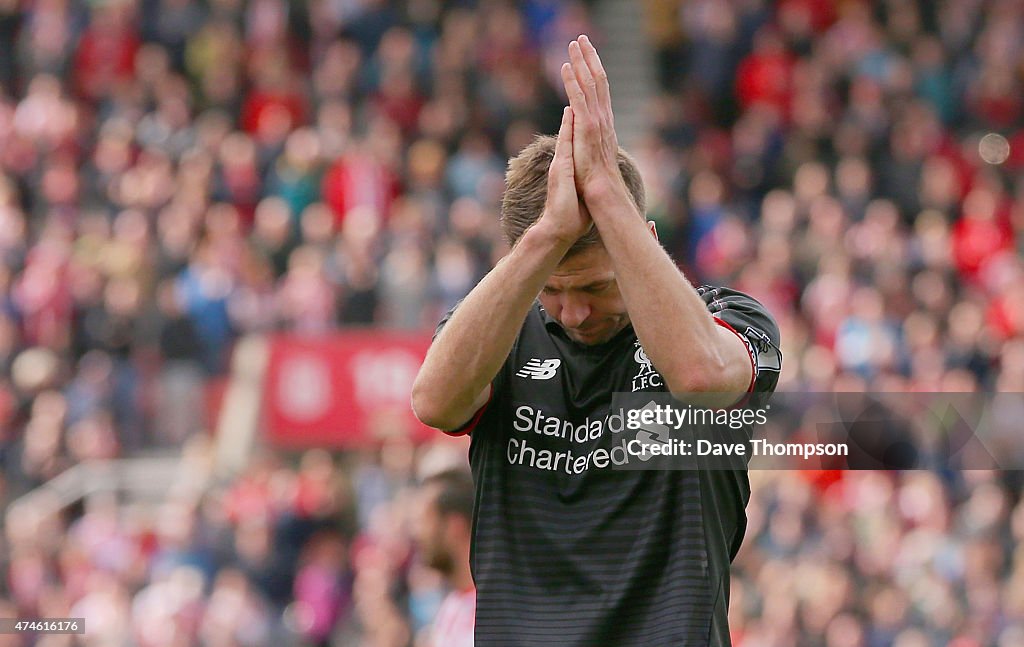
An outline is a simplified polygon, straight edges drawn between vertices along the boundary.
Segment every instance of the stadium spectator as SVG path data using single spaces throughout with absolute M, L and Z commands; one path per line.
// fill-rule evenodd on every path
M 473 482 L 469 473 L 449 471 L 432 476 L 420 486 L 418 511 L 414 513 L 412 531 L 420 557 L 426 565 L 439 571 L 445 578 L 449 591 L 433 619 L 425 645 L 461 647 L 472 647 L 476 599 L 476 591 L 470 569 L 470 552 L 473 506 Z

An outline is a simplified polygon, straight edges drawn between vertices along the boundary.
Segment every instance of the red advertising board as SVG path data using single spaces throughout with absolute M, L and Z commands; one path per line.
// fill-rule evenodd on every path
M 439 433 L 420 424 L 411 411 L 410 399 L 411 387 L 430 342 L 429 335 L 398 332 L 366 330 L 341 332 L 321 337 L 279 335 L 272 338 L 268 368 L 264 388 L 263 422 L 268 439 L 275 445 L 296 448 L 317 446 L 339 448 L 358 447 L 379 438 L 405 435 L 417 440 L 436 437 Z

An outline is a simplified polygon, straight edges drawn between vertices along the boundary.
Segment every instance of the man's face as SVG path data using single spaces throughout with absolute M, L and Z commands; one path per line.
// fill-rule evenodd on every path
M 438 510 L 436 502 L 439 491 L 436 487 L 429 486 L 418 494 L 417 511 L 413 519 L 412 533 L 414 542 L 424 564 L 445 574 L 449 574 L 453 567 L 453 558 L 449 549 L 447 533 L 447 523 Z
M 587 249 L 563 261 L 548 279 L 539 297 L 541 304 L 551 317 L 558 321 L 571 339 L 586 345 L 594 345 L 606 342 L 629 324 L 630 320 L 617 284 L 611 260 L 603 246 L 599 245 Z

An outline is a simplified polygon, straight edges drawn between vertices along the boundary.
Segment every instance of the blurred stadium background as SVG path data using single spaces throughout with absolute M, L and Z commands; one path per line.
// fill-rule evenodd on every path
M 441 577 L 417 563 L 408 535 L 417 478 L 463 462 L 466 444 L 428 434 L 408 415 L 407 391 L 434 324 L 504 253 L 496 222 L 504 162 L 537 132 L 555 132 L 562 102 L 556 73 L 569 39 L 592 33 L 610 72 L 620 138 L 640 160 L 662 241 L 692 280 L 731 285 L 762 299 L 781 324 L 786 361 L 781 390 L 1024 391 L 1024 4 L 1018 0 L 677 0 L 617 1 L 377 0 L 0 0 L 0 506 L 0 616 L 85 616 L 90 646 L 418 645 L 445 591 Z M 1024 644 L 1024 514 L 1019 478 L 992 471 L 756 472 L 746 543 L 735 565 L 731 616 L 737 647 L 1017 647 Z M 37 645 L 70 645 L 67 637 L 49 636 Z

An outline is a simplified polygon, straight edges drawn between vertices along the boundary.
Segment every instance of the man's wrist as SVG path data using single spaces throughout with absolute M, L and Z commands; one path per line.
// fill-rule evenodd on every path
M 588 182 L 582 189 L 583 200 L 592 216 L 597 212 L 607 211 L 609 208 L 619 211 L 623 202 L 627 202 L 635 209 L 633 199 L 623 179 L 616 170 L 615 176 L 603 175 Z
M 531 244 L 567 251 L 580 237 L 578 232 L 568 232 L 560 230 L 552 226 L 546 216 L 542 214 L 541 218 L 523 233 L 523 242 L 529 240 Z

